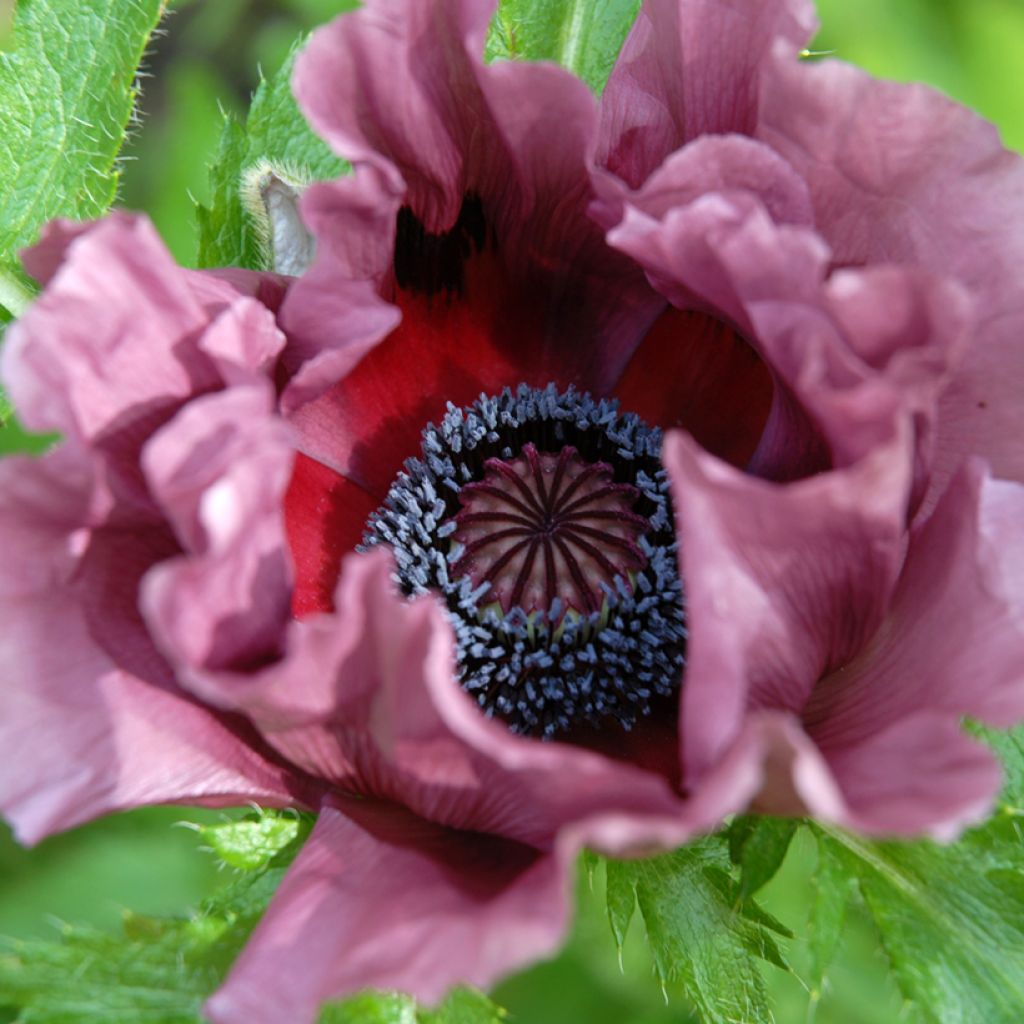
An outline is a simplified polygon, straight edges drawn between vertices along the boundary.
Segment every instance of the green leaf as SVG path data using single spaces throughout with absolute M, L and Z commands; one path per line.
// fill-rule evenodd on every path
M 810 968 L 807 982 L 812 1003 L 816 1003 L 822 997 L 824 980 L 839 948 L 854 881 L 845 870 L 842 862 L 828 844 L 819 843 L 817 863 L 813 880 L 814 898 L 811 903 L 808 937 L 810 956 Z
M 0 1020 L 30 1024 L 200 1024 L 201 1003 L 217 988 L 263 913 L 313 825 L 313 817 L 290 812 L 256 811 L 239 820 L 201 826 L 192 825 L 222 862 L 240 869 L 190 917 L 161 918 L 125 913 L 121 933 L 112 934 L 92 928 L 62 927 L 59 941 L 0 941 Z M 419 1008 L 414 1001 L 402 995 L 366 993 L 324 1008 L 322 1024 L 503 1024 L 505 1012 L 479 992 L 457 989 L 435 1010 Z
M 812 826 L 826 858 L 834 858 L 847 876 L 853 876 L 875 923 L 898 987 L 924 1020 L 945 1024 L 1018 1024 L 1024 1005 L 1024 849 L 1015 829 L 1006 830 L 1007 819 L 1001 815 L 954 846 L 942 847 L 930 842 L 870 842 L 829 826 Z
M 195 826 L 217 857 L 230 867 L 247 871 L 263 869 L 276 857 L 292 844 L 305 838 L 312 827 L 312 818 L 295 814 L 257 811 L 242 819 L 213 825 Z
M 59 941 L 4 941 L 0 947 L 0 1014 L 5 1006 L 19 1010 L 18 1024 L 198 1024 L 201 1003 L 221 980 L 261 916 L 301 843 L 298 837 L 265 860 L 262 868 L 239 875 L 203 904 L 193 917 L 164 919 L 126 913 L 121 934 L 112 935 L 95 929 L 63 927 Z M 276 837 L 267 844 L 266 853 L 281 838 Z
M 136 69 L 163 8 L 162 0 L 78 0 L 74 4 L 52 0 L 28 0 L 17 5 L 12 46 L 0 52 L 0 108 L 3 112 L 3 130 L 0 134 L 0 304 L 16 316 L 33 293 L 33 286 L 17 262 L 16 250 L 34 241 L 42 224 L 58 215 L 82 220 L 102 214 L 114 200 L 118 181 L 117 158 L 134 105 Z
M 770 931 L 788 932 L 753 900 L 741 898 L 739 883 L 731 873 L 728 853 L 721 837 L 713 837 L 659 858 L 640 861 L 609 861 L 607 865 L 608 910 L 612 931 L 621 946 L 637 905 L 643 917 L 656 969 L 663 986 L 678 979 L 708 1024 L 722 1024 L 739 1020 L 753 1024 L 772 1020 L 758 959 L 764 959 L 786 969 L 786 963 Z
M 731 825 L 728 832 L 730 859 L 741 869 L 740 890 L 742 898 L 751 897 L 773 878 L 782 865 L 799 824 L 796 819 L 778 818 L 751 815 L 738 818 Z
M 506 1020 L 505 1012 L 479 992 L 466 989 L 459 989 L 452 992 L 436 1010 L 419 1008 L 413 999 L 394 993 L 363 993 L 343 1002 L 330 1004 L 324 1007 L 319 1018 L 319 1024 L 503 1024 Z
M 598 94 L 602 91 L 628 32 L 640 10 L 641 0 L 501 0 L 488 34 L 486 53 L 488 59 L 550 60 L 562 64 L 581 78 Z
M 295 49 L 278 73 L 261 81 L 244 125 L 232 116 L 226 117 L 218 154 L 210 172 L 212 198 L 209 205 L 197 207 L 200 234 L 198 262 L 201 267 L 230 266 L 264 269 L 269 266 L 267 229 L 258 191 L 259 178 L 269 167 L 296 185 L 333 178 L 345 173 L 348 165 L 332 154 L 324 142 L 314 135 L 296 106 L 290 87 L 290 78 L 298 50 Z

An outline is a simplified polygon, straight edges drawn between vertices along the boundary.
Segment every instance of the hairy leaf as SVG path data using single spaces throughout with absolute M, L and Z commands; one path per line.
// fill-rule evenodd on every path
M 43 223 L 57 215 L 82 220 L 102 214 L 114 199 L 118 182 L 117 158 L 134 105 L 136 71 L 146 44 L 163 10 L 163 0 L 78 0 L 74 4 L 55 0 L 33 0 L 17 5 L 12 45 L 0 52 L 0 108 L 4 130 L 0 134 L 0 305 L 17 315 L 32 293 L 32 285 L 17 261 L 17 250 L 33 241 Z
M 1010 1024 L 1019 1020 L 1024 1001 L 1024 887 L 1018 858 L 1001 866 L 975 864 L 968 844 L 942 849 L 930 843 L 870 843 L 833 829 L 819 829 L 820 840 L 855 878 L 878 930 L 897 983 L 906 998 L 913 1002 L 926 1020 L 987 1024 Z
M 337 177 L 347 168 L 309 128 L 291 95 L 290 80 L 297 49 L 278 72 L 260 83 L 244 125 L 231 115 L 225 121 L 218 154 L 210 172 L 212 195 L 210 205 L 197 207 L 200 232 L 198 260 L 200 267 L 231 265 L 263 270 L 270 265 L 267 227 L 259 193 L 261 176 L 270 170 L 300 186 L 312 181 Z
M 600 93 L 608 78 L 623 42 L 640 8 L 641 0 L 501 0 L 491 25 L 487 43 L 487 56 L 491 59 L 551 60 L 563 65 L 587 82 L 594 91 Z
M 197 831 L 205 839 L 216 856 L 228 866 L 247 871 L 262 869 L 291 845 L 306 838 L 312 826 L 312 818 L 297 814 L 257 811 L 242 819 L 214 825 L 196 826 Z
M 28 1024 L 200 1024 L 201 1005 L 219 984 L 257 923 L 312 826 L 313 817 L 289 812 L 255 811 L 238 820 L 194 827 L 222 863 L 241 869 L 189 918 L 160 918 L 126 913 L 119 935 L 90 928 L 62 927 L 58 941 L 0 941 L 0 1020 Z M 457 989 L 435 1010 L 418 1007 L 414 1001 L 401 995 L 368 993 L 323 1008 L 322 1024 L 502 1024 L 504 1012 L 479 992 Z
M 670 854 L 646 861 L 609 861 L 607 867 L 608 910 L 613 933 L 621 946 L 637 905 L 643 917 L 656 970 L 664 985 L 678 979 L 708 1024 L 716 1024 L 741 1020 L 752 1024 L 772 1020 L 758 958 L 787 967 L 771 931 L 788 935 L 787 930 L 751 899 L 742 899 L 738 881 L 732 876 L 727 848 L 720 837 L 711 837 Z
M 813 878 L 814 898 L 811 903 L 808 938 L 810 954 L 810 973 L 807 981 L 812 1003 L 820 999 L 826 974 L 839 948 L 854 880 L 850 877 L 836 853 L 827 844 L 819 843 L 817 864 Z
M 155 918 L 127 913 L 121 933 L 114 935 L 91 928 L 63 927 L 59 941 L 5 941 L 0 947 L 0 1013 L 5 1005 L 19 1011 L 18 1024 L 167 1024 L 198 1024 L 201 1003 L 220 981 L 258 921 L 298 847 L 297 843 L 280 851 L 263 869 L 237 876 L 189 918 Z

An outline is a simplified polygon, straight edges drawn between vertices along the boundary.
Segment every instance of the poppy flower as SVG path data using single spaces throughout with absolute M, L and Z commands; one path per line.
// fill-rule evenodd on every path
M 177 269 L 145 221 L 123 215 L 89 226 L 52 225 L 25 265 L 47 287 L 7 340 L 3 374 L 23 421 L 65 439 L 43 460 L 8 460 L 0 470 L 3 691 L 0 805 L 26 841 L 108 811 L 149 802 L 294 804 L 318 812 L 317 825 L 207 1014 L 214 1022 L 312 1020 L 321 1000 L 366 987 L 398 988 L 430 1001 L 456 981 L 482 985 L 554 949 L 567 927 L 569 866 L 582 845 L 623 856 L 671 848 L 745 807 L 824 817 L 867 832 L 952 834 L 987 810 L 1000 779 L 993 756 L 959 730 L 963 715 L 1008 725 L 1024 712 L 1022 469 L 1015 401 L 1022 375 L 1019 215 L 1024 175 L 986 124 L 926 89 L 878 83 L 839 63 L 801 64 L 797 56 L 815 26 L 802 1 L 647 0 L 600 100 L 563 68 L 481 60 L 491 0 L 374 0 L 317 32 L 296 67 L 295 94 L 314 127 L 356 170 L 348 179 L 311 186 L 300 206 L 317 254 L 301 277 Z

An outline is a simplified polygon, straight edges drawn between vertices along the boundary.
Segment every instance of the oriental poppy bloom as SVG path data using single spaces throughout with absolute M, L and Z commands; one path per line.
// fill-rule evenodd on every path
M 90 227 L 53 226 L 26 264 L 48 287 L 10 335 L 3 372 L 24 421 L 66 438 L 46 459 L 7 462 L 0 504 L 4 666 L 2 807 L 28 841 L 106 810 L 157 801 L 292 803 L 320 812 L 312 835 L 208 1013 L 215 1022 L 312 1020 L 322 999 L 374 985 L 433 999 L 458 980 L 483 985 L 554 948 L 567 925 L 567 866 L 583 844 L 616 855 L 667 849 L 745 807 L 819 815 L 865 831 L 951 834 L 986 811 L 999 782 L 992 755 L 959 732 L 963 714 L 1006 725 L 1024 712 L 1024 552 L 1017 413 L 1024 321 L 1017 272 L 1024 171 L 977 118 L 925 89 L 879 84 L 840 64 L 802 65 L 796 57 L 814 27 L 806 3 L 647 0 L 599 104 L 569 72 L 549 64 L 482 63 L 490 0 L 375 0 L 317 33 L 297 64 L 295 94 L 314 126 L 356 169 L 349 179 L 312 186 L 301 201 L 317 257 L 299 278 L 176 269 L 144 221 L 120 216 Z

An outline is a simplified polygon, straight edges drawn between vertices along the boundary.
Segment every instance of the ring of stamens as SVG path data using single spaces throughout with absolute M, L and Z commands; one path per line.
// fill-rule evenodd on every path
M 460 682 L 488 714 L 499 716 L 516 732 L 552 738 L 584 724 L 602 726 L 612 720 L 627 729 L 651 710 L 653 700 L 677 693 L 684 663 L 686 633 L 675 530 L 666 475 L 660 461 L 661 433 L 607 400 L 596 401 L 571 389 L 562 394 L 551 384 L 543 390 L 520 387 L 458 409 L 451 405 L 438 427 L 429 423 L 423 433 L 422 457 L 408 460 L 383 504 L 369 519 L 363 545 L 389 544 L 394 551 L 399 584 L 408 595 L 438 591 L 445 602 L 455 634 Z

